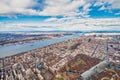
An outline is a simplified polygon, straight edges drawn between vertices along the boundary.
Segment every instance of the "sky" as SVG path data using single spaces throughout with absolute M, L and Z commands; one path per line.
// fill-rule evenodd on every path
M 106 30 L 110 31 L 113 30 L 120 31 L 120 0 L 0 0 L 0 31 L 95 31 Z

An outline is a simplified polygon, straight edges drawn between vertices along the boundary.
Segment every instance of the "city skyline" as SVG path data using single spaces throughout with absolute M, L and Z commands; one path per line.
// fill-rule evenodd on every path
M 65 1 L 59 0 L 23 0 L 19 1 L 13 0 L 0 0 L 0 6 L 1 4 L 0 13 L 0 31 L 59 31 L 57 30 L 64 31 L 82 31 L 101 30 L 112 30 L 119 31 L 120 29 L 120 22 L 119 24 L 120 18 L 120 4 L 119 6 L 120 1 L 118 0 L 63 0 Z

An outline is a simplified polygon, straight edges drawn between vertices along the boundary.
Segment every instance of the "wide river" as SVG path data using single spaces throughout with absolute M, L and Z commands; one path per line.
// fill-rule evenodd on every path
M 68 35 L 63 37 L 53 39 L 45 40 L 36 41 L 32 43 L 17 44 L 12 44 L 8 45 L 0 46 L 0 58 L 13 55 L 23 52 L 24 52 L 35 49 L 40 48 L 53 44 L 57 43 L 71 39 L 78 37 L 84 34 L 86 34 L 86 32 L 82 33 L 77 33 L 72 35 Z

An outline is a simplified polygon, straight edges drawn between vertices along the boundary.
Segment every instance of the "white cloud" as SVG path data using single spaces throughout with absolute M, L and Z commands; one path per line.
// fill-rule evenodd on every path
M 104 5 L 98 10 L 105 10 L 106 9 Z
M 84 18 L 78 19 L 72 17 L 70 18 L 62 18 L 60 19 L 52 18 L 45 21 L 42 23 L 18 23 L 10 24 L 0 23 L 1 24 L 0 29 L 0 31 L 9 30 L 7 31 L 12 30 L 44 30 L 42 31 L 47 30 L 47 31 L 50 30 L 64 30 L 69 31 L 78 30 L 82 31 L 93 30 L 119 30 L 120 32 L 120 22 L 119 24 L 120 18 L 108 18 L 94 19 L 90 18 L 82 19 Z M 46 22 L 47 21 L 47 24 Z
M 48 18 L 50 19 L 46 19 L 45 22 L 51 22 L 59 20 L 56 18 Z
M 37 2 L 34 0 L 0 0 L 0 15 L 7 15 L 20 14 L 26 14 L 30 15 L 27 13 L 35 13 L 37 12 L 31 9 L 31 8 L 35 6 L 36 4 L 37 6 Z
M 0 15 L 7 15 L 14 16 L 15 14 L 30 15 L 34 15 L 49 16 L 53 16 L 55 17 L 47 19 L 42 23 L 38 24 L 32 23 L 26 24 L 28 23 L 23 23 L 17 24 L 19 23 L 11 24 L 0 23 L 0 29 L 1 31 L 6 30 L 120 30 L 120 22 L 119 24 L 120 18 L 104 18 L 100 19 L 84 18 L 85 19 L 81 18 L 82 17 L 88 17 L 90 16 L 89 13 L 91 11 L 90 7 L 92 6 L 100 6 L 102 7 L 98 10 L 105 10 L 120 9 L 120 4 L 119 6 L 120 0 L 97 0 L 94 5 L 92 5 L 93 0 L 45 0 L 44 3 L 45 4 L 44 7 L 37 2 L 37 0 L 0 0 Z M 56 18 L 55 16 L 62 16 L 64 17 L 62 18 Z M 33 9 L 33 7 L 37 7 L 38 9 L 38 10 Z M 120 13 L 119 12 L 114 15 L 120 15 Z M 106 6 L 107 3 L 110 6 Z M 41 11 L 40 9 L 41 7 L 42 9 Z M 78 17 L 79 15 L 80 17 Z
M 120 0 L 100 0 L 96 1 L 97 2 L 93 5 L 96 6 L 100 6 L 102 7 L 98 10 L 106 10 L 104 9 L 109 10 L 120 9 Z
M 39 13 L 42 15 L 46 15 L 59 16 L 59 15 L 62 16 L 77 16 L 78 15 L 79 7 L 84 6 L 86 2 L 86 0 L 72 0 L 74 1 L 68 0 L 46 0 L 45 2 L 47 5 L 43 11 Z
M 101 6 L 107 4 L 112 4 L 114 0 L 97 0 L 95 4 L 93 5 L 96 6 Z
M 112 9 L 120 9 L 120 0 L 114 0 L 111 6 L 109 7 Z
M 0 0 L 0 15 L 12 15 L 16 14 L 29 15 L 38 15 L 53 16 L 75 16 L 82 15 L 80 16 L 87 15 L 88 15 L 89 10 L 90 12 L 89 6 L 90 8 L 90 3 L 86 0 L 72 0 L 74 1 L 68 0 L 45 0 L 44 3 L 44 5 L 45 3 L 44 8 L 42 4 L 38 6 L 38 4 L 41 4 L 36 1 L 38 0 Z M 79 11 L 79 7 L 83 7 L 82 11 Z M 33 7 L 36 7 L 37 5 L 38 9 L 38 10 L 33 9 Z M 41 12 L 40 8 L 43 8 Z
M 105 18 L 99 19 L 94 19 L 88 18 L 90 19 L 72 19 L 69 23 L 69 25 L 67 22 L 65 26 L 67 31 L 67 29 L 74 30 L 120 30 L 120 22 L 119 24 L 120 19 L 118 18 L 119 19 L 115 18 L 108 19 L 110 18 L 103 19 Z M 71 28 L 68 28 L 69 27 Z
M 89 17 L 89 12 L 93 9 L 90 9 L 91 6 L 100 6 L 102 7 L 98 10 L 107 10 L 120 9 L 120 4 L 119 6 L 120 0 L 97 0 L 94 5 L 93 4 L 94 0 L 44 0 L 44 4 L 36 2 L 39 0 L 0 0 L 0 15 L 13 15 L 17 14 L 28 15 L 33 15 L 50 16 L 55 16 L 74 17 L 78 16 L 83 17 Z M 33 8 L 36 7 L 37 7 L 37 10 Z M 107 4 L 108 6 L 105 5 Z

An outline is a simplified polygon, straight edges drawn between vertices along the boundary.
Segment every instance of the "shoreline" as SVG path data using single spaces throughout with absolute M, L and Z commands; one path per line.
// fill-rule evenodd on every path
M 44 36 L 37 39 L 35 38 L 31 39 L 27 39 L 18 41 L 14 41 L 3 43 L 5 42 L 1 43 L 0 42 L 0 46 L 2 46 L 14 44 L 16 45 L 17 44 L 22 44 L 20 45 L 27 43 L 32 43 L 36 41 L 45 40 L 57 38 L 62 37 L 60 36 L 55 36 L 57 37 L 51 36 Z

